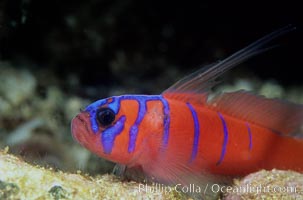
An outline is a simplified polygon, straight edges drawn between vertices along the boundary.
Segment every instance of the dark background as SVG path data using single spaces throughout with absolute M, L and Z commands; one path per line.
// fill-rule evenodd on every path
M 57 0 L 1 0 L 0 5 L 0 59 L 10 61 L 16 66 L 29 66 L 33 69 L 46 68 L 53 70 L 58 77 L 64 79 L 71 73 L 77 75 L 82 85 L 117 85 L 128 84 L 134 87 L 138 86 L 138 81 L 152 81 L 161 74 L 169 74 L 164 70 L 175 69 L 180 71 L 177 77 L 168 78 L 177 80 L 180 74 L 191 72 L 200 66 L 223 58 L 240 49 L 259 38 L 277 29 L 289 24 L 295 25 L 297 30 L 274 41 L 273 44 L 279 46 L 252 59 L 236 70 L 244 71 L 249 77 L 256 76 L 262 79 L 275 79 L 283 85 L 302 84 L 302 33 L 302 28 L 300 18 L 302 14 L 302 7 L 297 2 L 287 1 L 243 1 L 239 2 L 227 1 L 174 1 L 110 0 L 65 1 Z M 162 90 L 170 84 L 163 83 L 158 90 Z

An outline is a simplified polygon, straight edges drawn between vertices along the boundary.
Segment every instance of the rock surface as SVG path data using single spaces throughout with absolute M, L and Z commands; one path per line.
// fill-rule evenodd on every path
M 239 200 L 246 199 L 244 200 L 267 199 L 294 199 L 298 200 L 303 199 L 303 174 L 291 171 L 287 171 L 277 170 L 267 171 L 264 170 L 251 174 L 240 180 L 234 180 L 234 186 L 230 188 L 226 195 L 225 200 Z M 227 188 L 224 190 L 227 191 Z
M 136 182 L 122 182 L 117 178 L 111 175 L 105 175 L 97 177 L 91 177 L 86 175 L 67 173 L 44 168 L 37 166 L 33 166 L 12 155 L 8 154 L 7 149 L 0 152 L 0 199 L 12 200 L 19 199 L 48 199 L 52 200 L 67 199 L 88 199 L 92 200 L 107 199 L 146 199 L 184 199 L 183 195 L 177 192 L 165 192 L 165 189 L 154 192 L 150 192 L 146 190 Z

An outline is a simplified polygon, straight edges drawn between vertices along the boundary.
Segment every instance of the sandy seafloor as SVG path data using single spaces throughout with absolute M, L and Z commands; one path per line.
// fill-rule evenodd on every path
M 92 155 L 73 140 L 70 130 L 71 119 L 82 109 L 95 100 L 115 95 L 130 94 L 159 94 L 176 81 L 204 65 L 220 60 L 266 34 L 288 24 L 298 26 L 296 30 L 270 43 L 267 47 L 275 47 L 251 59 L 224 75 L 217 86 L 212 90 L 212 94 L 243 89 L 271 98 L 279 98 L 303 104 L 302 59 L 302 27 L 299 22 L 300 6 L 293 3 L 284 3 L 274 2 L 275 8 L 259 1 L 238 3 L 234 5 L 229 2 L 218 4 L 214 1 L 185 3 L 155 1 L 149 2 L 131 0 L 117 1 L 94 0 L 66 2 L 57 0 L 47 1 L 25 1 L 3 0 L 0 4 L 0 150 L 9 147 L 8 153 L 16 155 L 33 165 L 43 166 L 54 170 L 44 172 L 45 168 L 32 168 L 2 152 L 0 154 L 0 199 L 82 199 L 88 194 L 104 199 L 129 199 L 145 198 L 144 194 L 133 193 L 131 197 L 123 196 L 122 192 L 133 191 L 138 183 L 127 183 L 103 174 L 112 172 L 114 164 Z M 303 175 L 286 171 L 262 171 L 243 180 L 235 180 L 236 187 L 248 183 L 259 185 L 260 181 L 264 186 L 274 184 L 302 188 Z M 228 199 L 269 199 L 303 199 L 302 193 L 278 194 L 271 196 L 266 192 L 244 196 L 237 194 L 224 197 Z M 92 186 L 91 190 L 73 188 L 67 184 L 61 183 L 65 178 L 60 176 L 61 169 L 77 179 L 76 184 L 83 186 Z M 184 196 L 172 194 L 171 196 L 149 196 L 150 199 L 180 199 Z M 78 170 L 93 177 L 84 180 L 76 175 Z M 39 175 L 49 182 L 35 180 Z M 29 189 L 24 184 L 33 179 Z M 65 182 L 74 182 L 74 178 L 66 178 Z M 56 191 L 54 196 L 49 194 L 52 188 Z M 35 192 L 36 196 L 25 196 Z M 60 179 L 60 184 L 52 184 Z M 23 192 L 32 188 L 33 192 Z M 58 177 L 56 181 L 50 177 Z M 100 192 L 97 187 L 104 188 Z M 88 195 L 87 199 L 95 199 Z

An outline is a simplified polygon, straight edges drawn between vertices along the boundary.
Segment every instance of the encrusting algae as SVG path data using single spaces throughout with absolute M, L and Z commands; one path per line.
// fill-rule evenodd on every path
M 225 194 L 225 200 L 238 200 L 243 199 L 247 200 L 264 199 L 283 199 L 287 200 L 292 199 L 298 200 L 303 199 L 303 174 L 291 171 L 275 170 L 275 169 L 271 171 L 262 170 L 258 172 L 251 174 L 247 176 L 241 180 L 234 180 L 234 185 L 230 191 Z
M 95 177 L 86 176 L 79 174 L 66 173 L 61 171 L 55 171 L 38 166 L 33 166 L 14 156 L 7 153 L 7 149 L 0 152 L 0 200 L 31 199 L 48 199 L 52 200 L 67 199 L 90 199 L 88 200 L 110 199 L 184 199 L 184 196 L 176 191 L 167 192 L 163 189 L 156 192 L 140 191 L 139 183 L 133 182 L 122 182 L 117 178 L 112 175 L 106 175 Z

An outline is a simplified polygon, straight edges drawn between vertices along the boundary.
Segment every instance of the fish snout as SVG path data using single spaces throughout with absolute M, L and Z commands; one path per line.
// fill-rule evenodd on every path
M 71 126 L 71 132 L 74 139 L 82 145 L 84 145 L 84 144 L 87 139 L 89 135 L 89 127 L 90 123 L 89 120 L 89 116 L 87 113 L 83 112 L 80 113 L 72 119 Z

